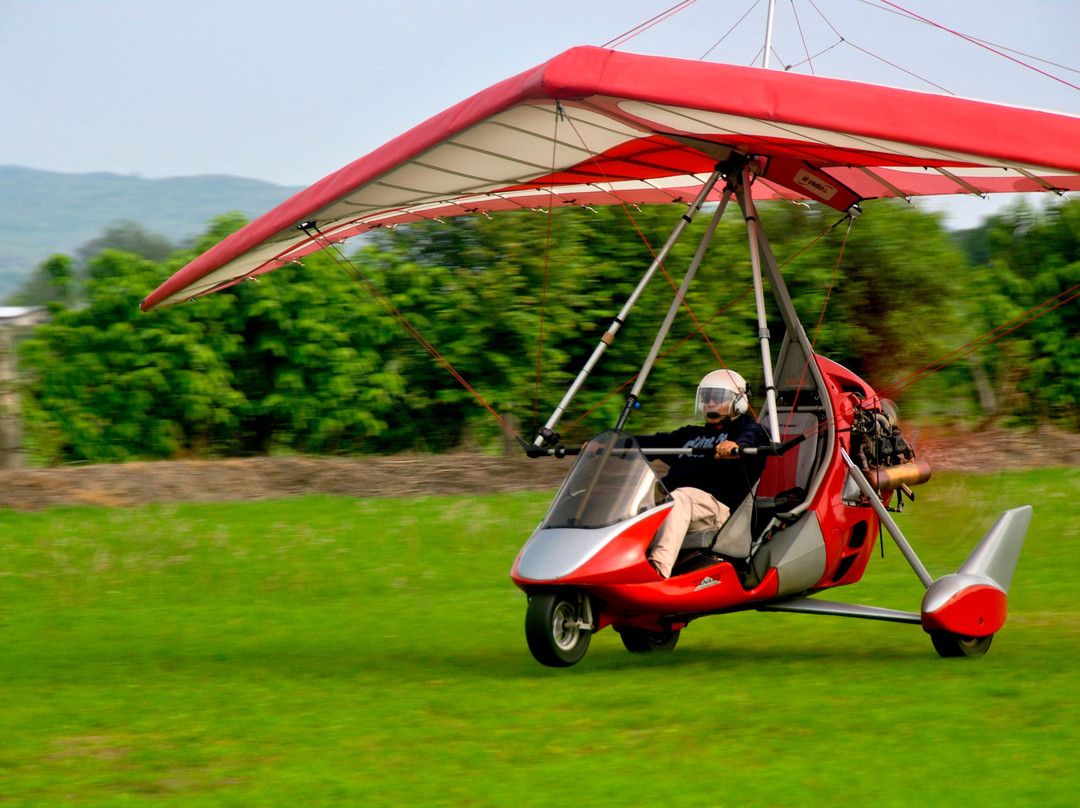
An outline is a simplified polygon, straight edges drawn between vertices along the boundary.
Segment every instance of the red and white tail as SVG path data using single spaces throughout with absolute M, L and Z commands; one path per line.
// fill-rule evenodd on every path
M 928 632 L 942 631 L 966 637 L 987 637 L 998 631 L 1004 623 L 1007 615 L 1007 594 L 1033 513 L 1031 506 L 1023 506 L 1005 512 L 980 542 L 957 572 L 938 579 L 929 587 L 922 601 L 921 620 L 923 629 Z

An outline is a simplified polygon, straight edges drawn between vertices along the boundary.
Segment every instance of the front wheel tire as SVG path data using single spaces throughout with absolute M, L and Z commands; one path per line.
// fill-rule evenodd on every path
M 525 622 L 526 638 L 530 651 L 538 662 L 550 667 L 568 667 L 577 663 L 587 651 L 591 636 L 591 629 L 582 626 L 583 620 L 581 601 L 576 594 L 556 593 L 539 593 L 529 599 Z
M 982 637 L 969 637 L 945 631 L 934 631 L 929 633 L 934 646 L 939 655 L 946 658 L 955 657 L 978 657 L 984 655 L 991 645 L 993 635 Z

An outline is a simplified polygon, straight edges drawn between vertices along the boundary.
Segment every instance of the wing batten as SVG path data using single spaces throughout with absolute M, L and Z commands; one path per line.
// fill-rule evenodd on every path
M 867 167 L 859 165 L 858 169 L 864 174 L 872 179 L 876 183 L 888 191 L 892 197 L 899 198 L 907 200 L 909 198 L 901 190 L 874 171 Z
M 734 150 L 768 158 L 757 198 L 815 199 L 841 209 L 864 198 L 1035 191 L 1060 193 L 1080 189 L 1080 117 L 764 69 L 621 53 L 595 48 L 576 48 L 477 94 L 339 170 L 265 214 L 180 270 L 141 304 L 147 310 L 225 287 L 320 248 L 297 226 L 313 219 L 326 236 L 339 240 L 379 227 L 466 213 L 564 205 L 639 204 L 693 199 L 715 164 Z

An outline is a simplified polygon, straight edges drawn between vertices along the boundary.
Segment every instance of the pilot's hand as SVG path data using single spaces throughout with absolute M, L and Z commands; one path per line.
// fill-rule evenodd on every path
M 716 448 L 715 455 L 716 459 L 728 459 L 736 457 L 739 449 L 738 444 L 733 441 L 727 440 L 718 444 Z

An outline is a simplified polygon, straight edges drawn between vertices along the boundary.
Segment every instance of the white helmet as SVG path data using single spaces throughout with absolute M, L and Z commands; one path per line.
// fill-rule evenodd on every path
M 745 380 L 736 372 L 726 369 L 721 369 L 709 373 L 701 381 L 698 387 L 695 403 L 695 418 L 704 418 L 708 412 L 721 412 L 721 414 L 731 414 L 740 415 L 748 411 L 748 389 Z M 712 406 L 706 408 L 706 402 L 715 402 Z M 730 402 L 730 408 L 724 406 Z

